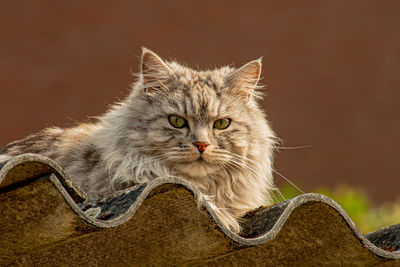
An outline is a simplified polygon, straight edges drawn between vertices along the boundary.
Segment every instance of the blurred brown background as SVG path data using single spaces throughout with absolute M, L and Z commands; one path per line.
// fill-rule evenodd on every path
M 370 196 L 377 201 L 393 200 L 399 196 L 400 181 L 398 173 L 400 125 L 400 74 L 400 1 L 352 1 L 348 0 L 322 1 L 68 1 L 0 1 L 0 105 L 1 123 L 0 146 L 47 126 L 69 126 L 90 116 L 103 113 L 108 105 L 127 94 L 129 83 L 134 80 L 128 73 L 137 71 L 142 46 L 148 47 L 167 59 L 173 59 L 203 68 L 232 64 L 239 65 L 263 55 L 263 71 L 267 94 L 263 104 L 278 135 L 286 141 L 285 146 L 312 146 L 293 150 L 281 150 L 277 157 L 276 168 L 306 191 L 319 187 L 344 183 L 365 188 Z M 278 183 L 282 183 L 282 178 L 276 177 Z

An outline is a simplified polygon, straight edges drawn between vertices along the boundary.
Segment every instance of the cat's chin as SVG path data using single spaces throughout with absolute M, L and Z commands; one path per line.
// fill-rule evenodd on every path
M 177 170 L 183 174 L 189 176 L 193 178 L 198 178 L 206 176 L 211 174 L 219 170 L 220 169 L 210 164 L 203 159 L 200 158 L 192 162 L 188 163 L 181 164 Z

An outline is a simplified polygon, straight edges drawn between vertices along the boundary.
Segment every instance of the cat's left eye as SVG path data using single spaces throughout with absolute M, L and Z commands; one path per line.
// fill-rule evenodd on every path
M 229 127 L 231 123 L 231 119 L 226 118 L 224 119 L 220 119 L 215 121 L 213 125 L 214 128 L 221 130 L 225 129 Z
M 187 126 L 187 121 L 183 118 L 178 116 L 172 115 L 168 117 L 170 123 L 173 127 L 178 128 L 182 128 L 186 126 Z

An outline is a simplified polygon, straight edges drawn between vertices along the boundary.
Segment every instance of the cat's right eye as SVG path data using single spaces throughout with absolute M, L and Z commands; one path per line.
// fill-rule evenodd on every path
M 231 119 L 227 118 L 223 119 L 220 119 L 215 121 L 213 125 L 214 128 L 221 130 L 228 128 L 231 123 Z
M 173 127 L 178 128 L 182 128 L 186 126 L 187 126 L 187 121 L 183 118 L 175 115 L 171 115 L 168 117 L 169 121 L 169 122 Z

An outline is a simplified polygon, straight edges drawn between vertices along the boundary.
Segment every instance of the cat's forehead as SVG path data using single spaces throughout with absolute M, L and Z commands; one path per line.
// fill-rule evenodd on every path
M 227 76 L 234 71 L 234 68 L 227 66 L 210 70 L 195 70 L 188 67 L 183 66 L 175 62 L 169 62 L 168 65 L 174 73 L 179 82 L 186 87 L 191 88 L 204 85 L 204 86 L 216 88 L 221 88 L 224 84 Z
M 175 75 L 175 79 L 179 82 L 171 88 L 168 94 L 164 95 L 162 109 L 167 113 L 173 113 L 193 119 L 194 121 L 206 123 L 216 118 L 226 114 L 231 108 L 229 94 L 222 93 L 221 89 L 224 85 L 227 77 L 234 69 L 230 67 L 224 67 L 212 70 L 201 71 L 188 68 L 175 63 L 169 63 L 169 66 Z
M 237 113 L 232 103 L 237 99 L 233 97 L 224 89 L 226 83 L 226 79 L 235 69 L 231 67 L 227 66 L 210 70 L 196 70 L 186 67 L 174 62 L 167 62 L 168 66 L 174 73 L 174 78 L 175 82 L 171 83 L 170 91 L 160 99 L 162 104 L 160 107 L 164 113 L 175 114 L 192 119 L 197 122 L 206 124 L 219 117 Z

